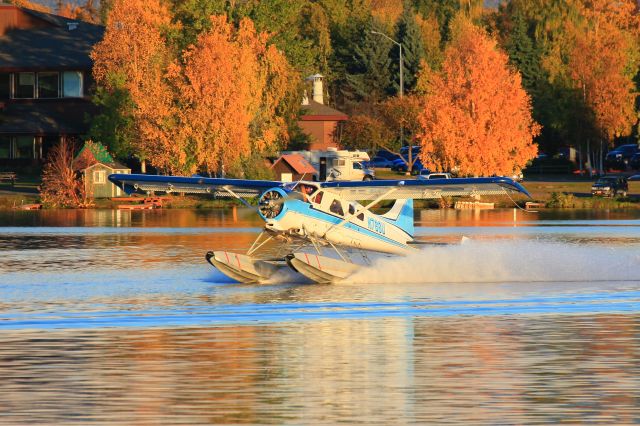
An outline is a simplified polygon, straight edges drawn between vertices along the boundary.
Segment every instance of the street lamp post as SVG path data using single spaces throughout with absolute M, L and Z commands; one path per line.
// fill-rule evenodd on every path
M 403 71 L 402 44 L 393 39 L 384 33 L 373 30 L 370 30 L 372 34 L 380 35 L 384 37 L 399 47 L 399 73 L 400 83 L 399 96 L 402 100 L 404 91 L 403 78 Z M 406 171 L 410 174 L 413 161 L 412 154 L 412 147 L 409 147 L 408 151 L 408 155 L 409 163 Z M 401 123 L 400 132 L 400 136 L 401 146 L 404 146 L 404 131 L 403 126 Z

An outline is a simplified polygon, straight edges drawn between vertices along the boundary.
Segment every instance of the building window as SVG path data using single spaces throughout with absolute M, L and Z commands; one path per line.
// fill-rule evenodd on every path
M 106 173 L 103 169 L 98 171 L 94 171 L 93 174 L 93 182 L 96 184 L 102 184 L 106 183 Z
M 11 158 L 11 137 L 7 136 L 0 136 L 0 159 L 7 159 Z
M 14 158 L 19 159 L 34 159 L 34 146 L 35 138 L 32 136 L 18 136 L 14 138 Z
M 56 72 L 38 72 L 38 98 L 59 98 L 59 74 Z
M 0 73 L 0 99 L 6 99 L 10 98 L 10 87 L 11 75 L 8 73 Z
M 82 73 L 75 71 L 67 71 L 63 73 L 63 97 L 83 97 L 83 88 Z
M 14 75 L 14 98 L 35 98 L 35 73 L 19 73 Z

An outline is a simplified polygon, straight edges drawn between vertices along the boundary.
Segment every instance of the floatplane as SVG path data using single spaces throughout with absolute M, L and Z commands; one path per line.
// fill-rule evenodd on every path
M 149 194 L 158 192 L 208 194 L 217 197 L 232 197 L 241 201 L 248 207 L 255 209 L 265 223 L 263 230 L 246 253 L 240 253 L 222 250 L 208 252 L 205 257 L 210 264 L 229 277 L 243 283 L 265 283 L 282 268 L 289 268 L 318 283 L 330 283 L 346 279 L 369 261 L 367 254 L 406 255 L 416 250 L 417 241 L 413 239 L 414 229 L 413 199 L 439 199 L 443 197 L 495 195 L 514 193 L 530 194 L 520 184 L 507 177 L 466 178 L 419 180 L 388 180 L 315 182 L 309 181 L 287 182 L 217 178 L 164 176 L 125 174 L 111 174 L 108 179 L 127 193 L 140 192 Z M 385 214 L 376 214 L 370 210 L 384 200 L 396 200 Z M 359 252 L 365 264 L 354 260 L 353 252 Z M 246 200 L 258 198 L 257 209 Z M 276 252 L 264 249 L 275 244 Z M 365 205 L 359 202 L 371 201 Z

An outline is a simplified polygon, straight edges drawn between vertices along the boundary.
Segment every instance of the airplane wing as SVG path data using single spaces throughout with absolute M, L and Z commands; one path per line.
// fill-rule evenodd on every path
M 108 179 L 128 194 L 135 192 L 151 192 L 209 194 L 219 197 L 251 198 L 259 195 L 268 189 L 276 187 L 284 187 L 291 184 L 278 181 L 271 181 L 236 179 L 217 178 L 166 176 L 137 174 L 110 174 Z
M 318 185 L 326 191 L 334 194 L 341 199 L 349 201 L 383 199 L 437 199 L 442 197 L 484 195 L 503 195 L 508 191 L 518 192 L 532 198 L 522 185 L 507 177 L 482 177 L 480 178 L 463 178 L 420 180 L 385 180 L 363 181 L 343 181 L 323 182 Z

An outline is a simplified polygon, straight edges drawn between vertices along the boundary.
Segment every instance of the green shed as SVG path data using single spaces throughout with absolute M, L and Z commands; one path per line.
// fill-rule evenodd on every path
M 92 195 L 95 198 L 105 198 L 120 197 L 126 195 L 121 189 L 109 181 L 107 178 L 110 174 L 116 173 L 123 174 L 131 174 L 131 169 L 116 162 L 110 163 L 109 164 L 105 163 L 97 162 L 83 170 L 85 186 L 87 193 Z

